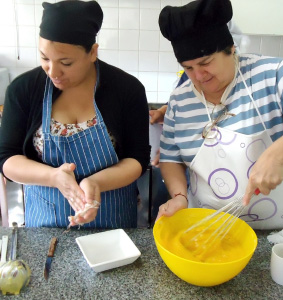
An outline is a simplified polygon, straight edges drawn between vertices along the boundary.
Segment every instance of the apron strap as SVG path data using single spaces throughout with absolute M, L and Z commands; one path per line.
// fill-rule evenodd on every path
M 240 70 L 239 66 L 237 63 L 236 66 L 238 70 L 244 84 L 250 98 L 251 99 L 254 106 L 256 110 L 262 124 L 265 130 L 267 130 L 267 129 L 261 115 L 257 106 L 251 94 L 250 90 L 247 85 L 242 73 Z M 201 92 L 201 94 L 203 98 L 203 102 L 204 102 L 208 117 L 211 123 L 211 117 L 209 113 L 205 97 L 204 96 L 203 92 Z
M 234 77 L 232 81 L 226 88 L 224 92 L 221 97 L 219 105 L 220 104 L 221 104 L 225 106 L 224 101 L 226 101 L 226 100 L 232 89 L 235 84 L 237 76 L 238 66 L 238 60 L 236 56 L 234 56 L 235 62 L 235 72 Z M 209 112 L 206 99 L 204 94 L 202 90 L 201 92 L 202 100 L 205 105 L 205 106 L 210 123 L 211 122 L 212 122 L 210 113 Z
M 52 106 L 52 99 L 53 89 L 53 85 L 49 77 L 47 76 L 45 87 L 45 89 L 43 101 L 42 123 L 42 129 L 43 133 L 50 133 L 50 125 Z

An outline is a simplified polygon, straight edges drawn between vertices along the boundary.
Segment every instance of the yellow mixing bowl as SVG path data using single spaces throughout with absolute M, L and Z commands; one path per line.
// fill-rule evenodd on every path
M 229 234 L 233 240 L 237 241 L 241 247 L 238 257 L 232 260 L 233 261 L 211 263 L 196 261 L 188 258 L 184 258 L 171 252 L 172 243 L 176 243 L 176 237 L 180 237 L 189 227 L 215 211 L 211 209 L 197 208 L 191 208 L 189 209 L 184 209 L 179 211 L 171 217 L 161 217 L 155 224 L 153 230 L 154 239 L 159 253 L 161 257 L 169 269 L 176 275 L 183 280 L 194 285 L 201 286 L 214 286 L 225 282 L 233 278 L 241 272 L 250 260 L 257 246 L 257 237 L 253 229 L 245 222 L 239 219 L 235 223 L 229 232 Z

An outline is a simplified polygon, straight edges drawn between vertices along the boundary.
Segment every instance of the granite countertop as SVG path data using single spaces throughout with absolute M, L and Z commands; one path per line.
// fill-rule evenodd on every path
M 75 240 L 76 237 L 99 232 L 95 230 L 78 230 L 74 229 L 63 235 L 64 229 L 36 228 L 19 228 L 18 237 L 17 258 L 22 259 L 28 263 L 32 271 L 30 284 L 18 296 L 0 294 L 0 299 L 27 299 L 31 300 L 50 299 L 59 300 L 70 299 L 103 299 L 107 300 L 116 299 L 128 299 L 132 300 L 143 299 L 207 299 L 257 299 L 282 299 L 283 287 L 273 282 L 269 270 L 272 245 L 267 240 L 268 231 L 257 231 L 258 239 L 258 246 L 250 262 L 240 274 L 231 280 L 221 285 L 213 287 L 200 287 L 189 284 L 175 276 L 163 262 L 157 251 L 153 238 L 152 229 L 133 229 L 125 230 L 141 252 L 141 256 L 132 264 L 96 274 L 89 266 L 83 256 Z M 59 240 L 55 253 L 48 282 L 43 278 L 43 269 L 51 238 L 57 236 Z M 12 228 L 2 228 L 0 230 L 0 236 L 6 234 L 11 238 Z

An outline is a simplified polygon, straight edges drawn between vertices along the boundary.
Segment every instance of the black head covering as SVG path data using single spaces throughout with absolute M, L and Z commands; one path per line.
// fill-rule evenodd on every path
M 159 23 L 161 34 L 171 42 L 176 57 L 179 62 L 190 60 L 211 54 L 224 49 L 228 46 L 232 46 L 234 44 L 233 39 L 229 31 L 227 24 L 231 19 L 233 14 L 232 7 L 230 0 L 197 0 L 181 7 L 166 6 L 162 10 L 159 17 Z
M 77 45 L 91 45 L 95 43 L 97 33 L 101 28 L 103 17 L 103 13 L 99 4 L 95 1 L 90 1 L 86 2 L 82 1 L 63 1 L 53 4 L 45 2 L 42 5 L 44 9 L 43 12 L 42 21 L 40 27 L 40 36 L 48 40 Z

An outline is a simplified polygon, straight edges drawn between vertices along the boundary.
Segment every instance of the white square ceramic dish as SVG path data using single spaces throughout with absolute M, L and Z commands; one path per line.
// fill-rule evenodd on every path
M 75 239 L 78 245 L 89 265 L 96 272 L 100 272 L 125 265 L 129 264 L 135 261 L 141 254 L 139 250 L 135 245 L 130 238 L 123 229 L 116 229 L 89 235 L 82 236 Z

